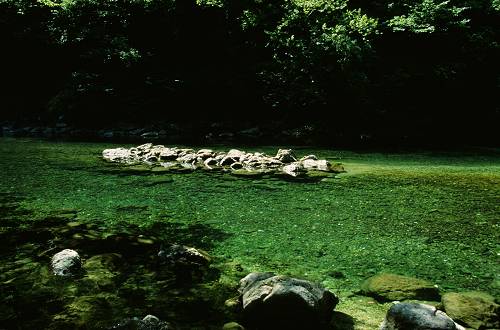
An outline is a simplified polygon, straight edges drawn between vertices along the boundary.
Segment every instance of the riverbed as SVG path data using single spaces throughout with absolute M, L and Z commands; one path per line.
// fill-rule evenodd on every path
M 303 182 L 273 177 L 247 178 L 202 170 L 186 173 L 160 172 L 120 166 L 102 161 L 102 149 L 123 146 L 110 143 L 86 143 L 0 138 L 0 221 L 1 233 L 12 238 L 2 240 L 0 285 L 1 297 L 0 329 L 60 327 L 54 320 L 82 310 L 82 304 L 89 308 L 88 328 L 110 326 L 123 318 L 153 314 L 172 322 L 180 329 L 220 329 L 223 323 L 232 321 L 224 311 L 224 301 L 236 294 L 237 280 L 252 271 L 270 271 L 320 282 L 342 298 L 337 309 L 352 316 L 355 329 L 375 329 L 388 306 L 364 299 L 357 293 L 363 280 L 382 271 L 427 279 L 444 291 L 482 290 L 499 297 L 500 293 L 499 263 L 500 247 L 500 150 L 472 149 L 459 152 L 361 152 L 329 149 L 293 148 L 298 156 L 314 154 L 320 158 L 342 163 L 346 172 L 318 180 Z M 113 235 L 123 237 L 126 242 L 141 239 L 152 246 L 127 256 L 127 249 L 120 251 L 129 266 L 126 275 L 107 288 L 82 288 L 81 284 L 61 283 L 50 278 L 49 266 L 51 249 L 62 248 L 64 243 L 76 245 L 85 259 L 99 253 L 100 241 Z M 205 250 L 214 259 L 208 273 L 186 285 L 169 284 L 167 293 L 151 282 L 150 269 L 137 271 L 138 264 L 149 265 L 153 249 L 162 242 L 174 242 Z M 273 155 L 280 146 L 220 146 L 202 146 L 226 151 L 233 148 Z M 194 310 L 198 311 L 197 319 L 187 315 Z M 103 302 L 102 306 L 91 300 L 96 296 Z M 49 233 L 46 240 L 41 233 Z M 75 301 L 81 305 L 70 307 Z

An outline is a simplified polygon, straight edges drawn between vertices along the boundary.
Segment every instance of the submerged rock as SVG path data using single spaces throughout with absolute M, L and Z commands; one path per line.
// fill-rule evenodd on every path
M 320 285 L 309 281 L 266 273 L 251 273 L 240 281 L 240 292 L 244 318 L 249 325 L 261 329 L 314 329 L 329 322 L 338 299 L 335 295 Z
M 52 270 L 55 275 L 59 276 L 68 277 L 76 275 L 80 270 L 82 265 L 80 255 L 75 251 L 70 249 L 66 249 L 59 252 L 52 257 L 51 264 Z
M 206 253 L 201 251 L 194 248 L 176 244 L 173 244 L 167 247 L 162 247 L 158 253 L 158 257 L 163 260 L 173 264 L 182 263 L 180 264 L 198 265 L 202 266 L 207 265 L 210 261 L 210 257 Z
M 455 323 L 452 319 L 443 312 L 430 305 L 414 303 L 396 303 L 388 311 L 385 319 L 381 325 L 380 330 L 459 330 L 463 328 Z
M 442 303 L 446 313 L 456 321 L 468 327 L 475 329 L 500 329 L 500 305 L 496 303 L 494 298 L 490 295 L 484 292 L 472 291 L 473 292 L 453 293 L 445 293 L 442 298 Z
M 431 283 L 425 280 L 393 274 L 383 273 L 369 278 L 362 284 L 361 289 L 362 293 L 368 296 L 370 296 L 380 301 L 396 301 L 410 299 L 438 301 L 440 297 L 438 288 Z

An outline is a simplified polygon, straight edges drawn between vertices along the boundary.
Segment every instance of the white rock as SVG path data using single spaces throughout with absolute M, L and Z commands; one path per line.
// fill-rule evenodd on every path
M 80 270 L 82 264 L 81 259 L 79 255 L 76 251 L 70 249 L 66 249 L 59 252 L 52 257 L 51 265 L 53 273 L 58 276 L 68 277 L 73 275 Z

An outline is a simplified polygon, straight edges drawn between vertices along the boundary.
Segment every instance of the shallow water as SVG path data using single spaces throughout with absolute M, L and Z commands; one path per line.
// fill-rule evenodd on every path
M 494 151 L 451 153 L 361 153 L 322 149 L 295 149 L 299 156 L 313 153 L 320 157 L 342 162 L 347 172 L 336 176 L 313 182 L 295 182 L 272 178 L 251 179 L 235 177 L 229 174 L 198 171 L 191 173 L 161 173 L 128 168 L 104 162 L 100 157 L 101 150 L 118 145 L 99 143 L 67 143 L 1 138 L 0 143 L 0 225 L 2 232 L 0 289 L 3 296 L 0 317 L 0 328 L 63 328 L 68 324 L 54 322 L 54 314 L 62 319 L 82 312 L 83 306 L 93 306 L 86 327 L 106 327 L 121 318 L 156 314 L 186 329 L 211 329 L 231 320 L 222 312 L 224 300 L 234 295 L 238 279 L 251 271 L 271 271 L 319 281 L 338 294 L 343 302 L 338 308 L 351 311 L 358 298 L 355 293 L 364 279 L 379 272 L 389 272 L 429 279 L 444 291 L 483 290 L 499 297 L 500 213 L 500 152 Z M 121 253 L 128 266 L 117 270 L 121 279 L 106 289 L 89 286 L 85 277 L 72 284 L 58 282 L 51 278 L 47 266 L 53 253 L 66 245 L 74 247 L 87 259 L 99 253 Z M 189 284 L 165 283 L 169 275 L 160 274 L 151 261 L 160 242 L 176 242 L 204 249 L 216 259 L 207 274 L 193 277 Z M 28 300 L 45 299 L 54 303 L 27 311 Z M 106 245 L 108 237 L 124 237 L 125 248 Z M 357 328 L 373 328 L 361 315 L 355 316 Z M 243 150 L 274 153 L 279 147 L 242 148 Z M 199 311 L 197 319 L 185 314 L 191 310 Z M 136 244 L 141 234 L 147 243 Z M 216 147 L 228 151 L 229 147 Z

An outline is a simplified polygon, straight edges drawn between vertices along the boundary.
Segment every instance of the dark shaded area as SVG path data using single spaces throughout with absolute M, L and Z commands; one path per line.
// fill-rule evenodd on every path
M 159 258 L 158 251 L 176 243 L 208 249 L 215 243 L 228 237 L 228 234 L 201 224 L 185 226 L 172 223 L 158 223 L 148 230 L 132 226 L 105 227 L 101 224 L 85 224 L 76 222 L 77 211 L 63 210 L 54 213 L 52 217 L 44 219 L 35 219 L 27 226 L 25 215 L 15 211 L 18 199 L 2 194 L 0 201 L 2 208 L 0 223 L 0 323 L 4 329 L 97 329 L 108 328 L 133 317 L 143 317 L 148 314 L 153 314 L 174 324 L 176 329 L 190 329 L 202 326 L 207 329 L 218 329 L 226 316 L 222 302 L 233 294 L 232 289 L 219 285 L 212 287 L 219 277 L 219 270 L 208 265 L 183 259 L 179 261 Z M 50 261 L 52 255 L 66 248 L 76 249 L 84 261 L 83 271 L 74 278 L 62 279 L 51 274 Z
M 134 0 L 104 1 L 86 0 L 37 2 L 20 0 L 7 0 L 0 3 L 0 34 L 4 51 L 0 54 L 2 110 L 0 119 L 34 127 L 62 122 L 82 128 L 125 127 L 129 125 L 154 125 L 179 141 L 200 141 L 212 133 L 225 142 L 233 133 L 258 127 L 257 142 L 268 141 L 278 134 L 282 141 L 311 144 L 473 144 L 497 145 L 498 135 L 495 125 L 498 121 L 500 8 L 497 1 L 458 1 L 448 2 L 411 0 L 373 1 L 344 0 L 336 3 L 320 0 L 306 2 L 216 1 Z

